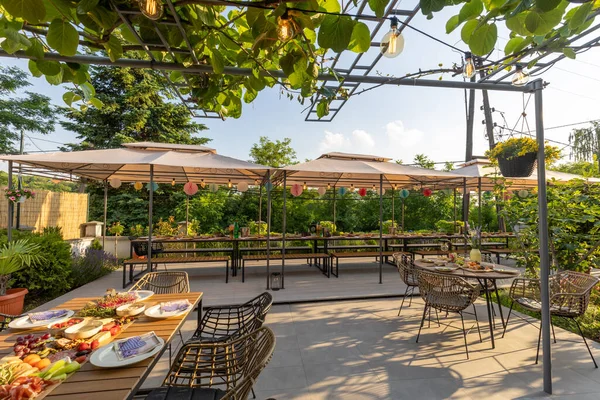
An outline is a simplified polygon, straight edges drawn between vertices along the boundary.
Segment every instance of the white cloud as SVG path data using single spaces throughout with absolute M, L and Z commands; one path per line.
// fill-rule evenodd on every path
M 354 130 L 349 136 L 339 133 L 334 133 L 329 131 L 325 131 L 325 136 L 319 144 L 319 149 L 322 153 L 331 152 L 352 152 L 363 153 L 375 148 L 375 141 L 371 134 L 363 130 Z
M 334 133 L 329 131 L 325 131 L 325 136 L 323 140 L 319 144 L 319 150 L 323 153 L 335 151 L 342 151 L 350 146 L 350 140 L 340 133 Z
M 394 147 L 399 146 L 406 148 L 415 146 L 421 142 L 424 137 L 424 133 L 416 129 L 412 129 L 406 130 L 401 120 L 396 120 L 385 125 L 386 134 L 388 138 L 390 146 Z
M 375 147 L 375 141 L 373 137 L 367 132 L 363 130 L 356 130 L 352 132 L 352 137 L 351 142 L 354 148 L 361 150 L 367 150 L 371 149 Z

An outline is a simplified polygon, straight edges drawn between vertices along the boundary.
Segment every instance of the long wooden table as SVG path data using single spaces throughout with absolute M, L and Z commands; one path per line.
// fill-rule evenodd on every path
M 154 295 L 144 302 L 148 307 L 162 302 L 187 299 L 194 305 L 184 316 L 161 320 L 157 320 L 142 316 L 135 321 L 114 339 L 120 339 L 138 335 L 153 331 L 165 341 L 165 347 L 156 355 L 133 365 L 120 368 L 99 368 L 94 366 L 88 361 L 81 368 L 48 394 L 44 399 L 61 400 L 116 400 L 131 399 L 159 360 L 176 333 L 182 326 L 186 318 L 197 305 L 199 321 L 201 317 L 203 292 L 192 292 L 191 293 Z M 0 334 L 0 357 L 12 353 L 12 348 L 18 336 L 42 332 L 46 328 L 37 328 L 29 330 L 14 330 L 10 329 Z M 60 305 L 55 309 L 64 309 L 79 310 L 90 301 L 98 297 L 92 298 L 75 298 Z

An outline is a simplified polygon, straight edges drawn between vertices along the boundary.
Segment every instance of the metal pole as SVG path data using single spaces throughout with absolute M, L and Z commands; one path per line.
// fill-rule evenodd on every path
M 153 220 L 153 195 L 154 173 L 154 169 L 152 163 L 150 166 L 149 193 L 149 198 L 148 227 L 148 240 L 147 247 L 148 245 L 147 254 L 147 272 L 151 272 L 152 268 L 152 264 L 151 260 L 152 254 L 152 242 Z
M 391 189 L 392 195 L 392 232 L 395 232 L 394 227 L 395 229 L 395 192 L 393 188 Z
M 379 188 L 380 192 L 379 201 L 379 218 L 380 222 L 379 231 L 379 283 L 382 284 L 383 251 L 383 192 L 383 174 L 380 174 L 380 184 Z
M 17 204 L 16 211 L 16 230 L 20 229 L 21 211 L 21 203 L 20 200 Z M 19 163 L 18 177 L 17 179 L 18 189 L 21 190 L 23 186 L 22 185 L 22 177 L 21 173 L 22 169 L 22 165 L 20 164 Z M 25 131 L 21 130 L 20 141 L 20 149 L 19 154 L 23 154 L 24 152 L 24 132 Z
M 543 81 L 539 79 L 533 82 L 533 87 L 535 103 L 536 131 L 536 137 L 538 145 L 538 198 L 539 228 L 540 274 L 540 286 L 542 309 L 542 314 L 541 318 L 542 322 L 543 384 L 544 391 L 549 394 L 552 394 L 552 380 L 550 327 L 551 319 L 549 301 L 549 277 L 550 269 L 548 222 L 546 179 L 545 168 L 543 112 L 542 92 L 543 88 Z
M 401 222 L 402 232 L 404 232 L 405 228 L 405 200 L 406 199 L 402 198 L 402 218 Z
M 286 237 L 286 225 L 287 221 L 286 216 L 287 216 L 286 207 L 287 196 L 286 181 L 287 177 L 284 169 L 283 174 L 283 206 L 282 229 L 282 267 L 281 272 L 282 270 L 281 283 L 281 288 L 284 289 L 284 283 L 285 261 L 285 257 L 286 249 L 285 251 Z
M 482 208 L 481 210 L 482 204 L 481 184 L 481 177 L 478 177 L 478 224 L 480 228 L 482 225 Z
M 466 178 L 463 178 L 463 221 L 465 224 L 465 229 L 467 228 L 468 222 L 469 207 L 470 203 L 468 194 L 467 189 Z M 464 201 L 466 197 L 467 201 Z
M 335 185 L 333 188 L 333 223 L 336 227 L 337 230 L 336 219 L 336 194 L 337 190 Z
M 454 214 L 454 219 L 453 217 L 454 222 L 454 226 L 453 233 L 456 233 L 457 221 L 457 190 L 455 187 L 453 190 L 454 200 L 453 198 Z
M 267 170 L 267 179 L 266 183 L 267 187 L 267 234 L 266 238 L 267 242 L 266 244 L 267 266 L 267 290 L 271 289 L 270 288 L 270 241 L 271 219 L 271 200 L 272 184 L 270 178 L 270 170 Z
M 104 250 L 105 248 L 105 240 L 107 228 L 107 205 L 108 191 L 108 187 L 107 180 L 104 180 L 104 196 L 103 221 L 103 235 L 102 246 Z
M 258 233 L 260 236 L 260 232 L 262 224 L 261 225 L 262 219 L 262 194 L 263 186 L 264 185 L 260 184 L 259 189 L 259 203 L 258 222 L 257 220 L 259 228 L 258 229 Z
M 12 241 L 12 237 L 13 209 L 14 203 L 10 200 L 8 201 L 7 226 L 7 241 L 10 242 Z M 13 161 L 8 161 L 8 189 L 11 190 L 13 186 L 12 179 L 13 165 Z

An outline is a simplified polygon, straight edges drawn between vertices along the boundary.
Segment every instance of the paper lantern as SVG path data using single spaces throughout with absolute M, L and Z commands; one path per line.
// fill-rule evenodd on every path
M 142 189 L 143 188 L 143 184 L 140 182 L 135 182 L 134 185 L 134 189 L 138 191 Z
M 151 187 L 150 183 L 147 184 L 146 187 L 148 191 L 152 188 L 152 190 L 153 192 L 157 190 L 158 190 L 159 186 L 156 182 L 153 182 Z
M 386 189 L 384 188 L 381 189 L 381 194 L 382 196 L 385 195 L 386 191 Z
M 410 191 L 407 189 L 403 189 L 399 191 L 399 197 L 403 199 L 405 199 L 410 196 Z
M 358 194 L 362 197 L 364 197 L 367 193 L 367 189 L 365 188 L 360 188 L 358 192 Z
M 426 197 L 430 197 L 432 195 L 433 191 L 429 188 L 424 188 L 423 191 L 423 195 Z
M 119 188 L 122 184 L 121 180 L 117 178 L 111 178 L 109 181 L 110 186 L 114 188 Z
M 529 192 L 527 190 L 523 189 L 524 190 L 519 190 L 517 193 L 520 198 L 527 198 L 529 196 Z
M 347 191 L 347 189 L 343 187 L 340 187 L 338 190 L 339 193 L 342 197 Z
M 264 185 L 264 186 L 267 191 L 271 191 L 273 189 L 273 185 L 271 181 L 267 181 Z
M 295 184 L 291 186 L 290 191 L 292 195 L 296 197 L 301 195 L 303 192 L 303 188 L 302 186 L 298 184 Z
M 237 190 L 240 192 L 246 192 L 248 189 L 248 184 L 245 182 L 241 182 L 237 184 Z
M 209 186 L 209 191 L 213 193 L 217 192 L 219 190 L 219 186 L 217 184 L 213 183 L 212 182 Z
M 183 190 L 188 196 L 192 196 L 198 192 L 198 189 L 199 191 L 198 185 L 193 182 L 188 182 L 183 186 Z
M 328 190 L 324 187 L 319 187 L 317 190 L 318 194 L 321 196 L 325 195 L 327 191 Z

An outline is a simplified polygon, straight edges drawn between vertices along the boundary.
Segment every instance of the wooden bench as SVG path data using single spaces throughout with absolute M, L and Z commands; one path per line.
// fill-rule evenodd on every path
M 328 274 L 329 268 L 328 262 L 330 257 L 324 253 L 294 253 L 290 254 L 286 253 L 284 258 L 287 260 L 291 260 L 306 259 L 308 264 L 311 265 L 313 264 L 309 260 L 323 260 L 323 268 L 320 268 L 318 263 L 315 262 L 315 266 L 324 274 Z M 245 261 L 263 261 L 267 260 L 266 254 L 261 254 L 259 255 L 248 255 L 242 256 L 242 282 L 246 281 L 245 280 Z M 268 259 L 277 261 L 283 259 L 283 254 L 270 254 Z
M 389 257 L 395 254 L 405 254 L 409 255 L 409 253 L 405 253 L 396 251 L 384 251 L 380 253 L 379 251 L 370 251 L 366 252 L 334 252 L 330 253 L 330 257 L 332 258 L 330 271 L 333 276 L 338 277 L 339 271 L 339 258 L 364 258 L 373 257 L 377 259 L 381 256 L 385 258 L 385 262 L 389 264 Z M 335 273 L 333 270 L 333 259 L 335 259 Z
M 497 263 L 500 264 L 500 257 L 501 255 L 505 255 L 507 259 L 510 255 L 517 253 L 525 251 L 521 249 L 513 249 L 503 248 L 501 249 L 486 249 L 485 252 L 496 255 Z M 524 250 L 527 252 L 532 252 L 539 253 L 539 249 L 532 249 L 528 250 Z
M 226 283 L 228 283 L 229 271 L 229 262 L 231 258 L 228 256 L 202 256 L 200 257 L 164 257 L 152 258 L 151 263 L 153 271 L 157 268 L 158 264 L 164 264 L 166 269 L 166 264 L 192 263 L 213 262 L 226 262 Z M 123 261 L 123 288 L 132 283 L 134 278 L 145 272 L 143 269 L 140 273 L 134 275 L 135 266 L 149 264 L 147 259 L 136 258 Z M 126 270 L 129 265 L 129 282 L 126 282 Z
M 346 250 L 371 248 L 372 249 L 378 249 L 380 245 L 365 245 L 358 244 L 354 245 L 335 245 L 327 246 L 327 250 Z M 318 251 L 319 250 L 324 250 L 326 246 L 317 246 Z

